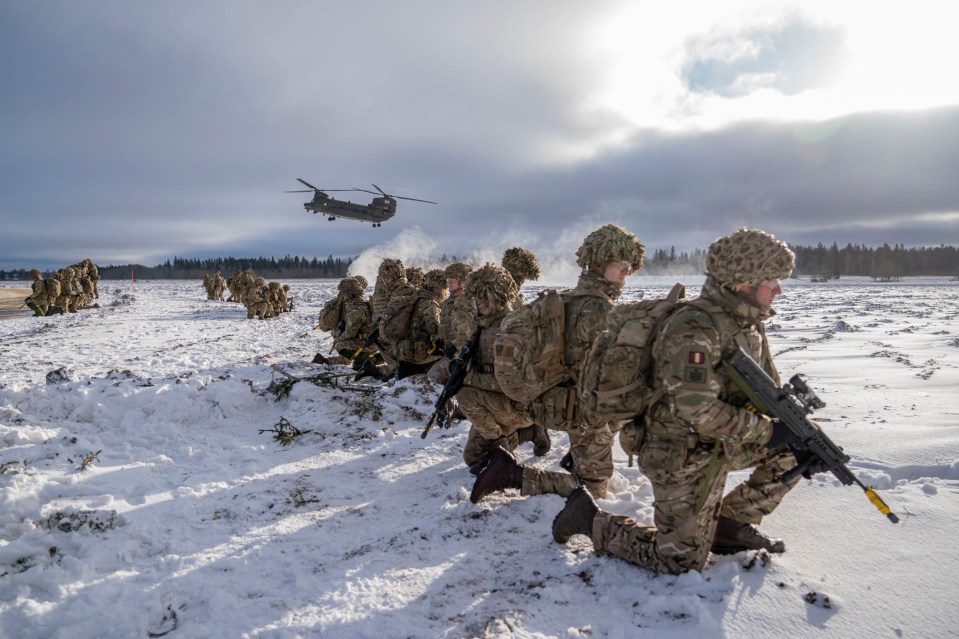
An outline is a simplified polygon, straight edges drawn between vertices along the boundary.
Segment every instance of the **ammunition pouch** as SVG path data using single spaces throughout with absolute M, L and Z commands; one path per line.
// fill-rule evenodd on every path
M 535 423 L 551 430 L 564 431 L 570 431 L 576 426 L 576 412 L 577 400 L 575 387 L 563 386 L 554 386 L 535 399 L 529 404 L 528 413 Z

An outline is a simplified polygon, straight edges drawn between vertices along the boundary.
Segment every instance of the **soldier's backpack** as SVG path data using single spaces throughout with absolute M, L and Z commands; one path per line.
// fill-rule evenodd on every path
M 565 313 L 563 299 L 556 290 L 549 289 L 540 293 L 536 300 L 508 314 L 498 328 L 494 343 L 494 370 L 496 379 L 503 393 L 512 399 L 521 403 L 529 403 L 550 389 L 570 379 L 571 375 L 565 364 Z
M 652 347 L 662 320 L 667 317 L 679 306 L 685 302 L 685 287 L 677 282 L 666 298 L 647 300 L 619 305 L 611 310 L 607 319 L 607 328 L 596 337 L 586 358 L 580 375 L 578 394 L 581 405 L 591 421 L 605 422 L 632 419 L 642 413 L 659 398 L 650 387 L 652 368 Z
M 48 298 L 52 301 L 61 295 L 61 285 L 59 280 L 53 277 L 49 277 L 44 280 L 45 291 Z
M 340 320 L 342 308 L 342 297 L 338 296 L 326 302 L 320 312 L 319 316 L 318 329 L 329 332 L 335 329 Z
M 408 337 L 411 331 L 413 313 L 419 294 L 414 290 L 411 294 L 403 296 L 395 301 L 391 298 L 381 318 L 380 329 L 381 336 L 389 340 L 397 341 Z

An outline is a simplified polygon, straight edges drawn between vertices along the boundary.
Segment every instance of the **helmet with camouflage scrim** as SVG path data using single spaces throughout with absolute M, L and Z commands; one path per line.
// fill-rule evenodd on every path
M 288 284 L 284 284 L 282 287 L 284 291 L 289 291 L 290 289 L 290 285 Z
M 633 234 L 618 226 L 611 224 L 607 224 L 593 231 L 583 239 L 583 243 L 576 252 L 577 264 L 585 270 L 601 270 L 613 262 L 624 261 L 631 263 L 631 272 L 635 272 L 643 266 L 645 248 L 642 242 Z
M 42 275 L 40 271 L 35 268 L 30 270 L 29 274 L 31 278 L 36 279 L 40 278 Z
M 519 247 L 509 247 L 504 253 L 501 261 L 502 267 L 508 271 L 512 276 L 515 282 L 519 285 L 526 280 L 537 280 L 540 275 L 540 270 L 538 262 L 534 254 L 525 248 Z
M 462 282 L 473 272 L 473 268 L 469 263 L 457 262 L 448 265 L 445 270 L 445 277 L 448 279 L 455 279 Z
M 423 287 L 424 277 L 424 271 L 419 267 L 412 266 L 406 268 L 406 275 L 408 283 L 418 289 Z
M 400 259 L 390 258 L 385 258 L 381 263 L 378 270 L 378 276 L 393 281 L 406 277 L 406 270 Z
M 363 292 L 368 286 L 368 280 L 364 276 L 360 275 L 356 275 L 352 277 L 357 280 L 361 286 Z
M 476 299 L 490 301 L 498 308 L 505 308 L 518 293 L 518 288 L 513 278 L 506 269 L 492 264 L 489 263 L 473 272 L 467 281 L 465 288 L 465 294 Z
M 432 269 L 424 274 L 423 288 L 436 293 L 441 293 L 444 288 L 446 288 L 446 279 L 445 271 L 441 269 Z
M 261 277 L 256 277 L 254 280 L 254 286 L 259 287 L 263 287 L 267 285 L 265 278 Z
M 707 273 L 725 287 L 735 290 L 744 285 L 757 286 L 764 280 L 785 279 L 792 273 L 795 262 L 795 255 L 784 242 L 761 230 L 755 229 L 741 228 L 713 242 L 708 249 L 706 263 Z
M 357 279 L 353 277 L 349 277 L 339 281 L 338 289 L 346 298 L 351 299 L 362 296 L 363 292 L 365 289 Z

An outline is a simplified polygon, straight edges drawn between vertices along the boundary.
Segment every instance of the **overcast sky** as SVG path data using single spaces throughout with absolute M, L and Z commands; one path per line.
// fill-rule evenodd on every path
M 650 249 L 706 247 L 713 239 L 743 225 L 764 228 L 790 243 L 959 244 L 959 41 L 954 32 L 959 11 L 948 2 L 793 2 L 415 1 L 132 1 L 3 0 L 0 11 L 0 268 L 58 267 L 89 257 L 101 265 L 133 262 L 153 265 L 172 257 L 357 255 L 373 249 L 423 241 L 427 252 L 467 255 L 520 243 L 542 253 L 571 250 L 595 225 L 617 222 L 638 235 Z M 434 200 L 437 205 L 401 201 L 397 215 L 379 228 L 342 219 L 332 222 L 304 211 L 297 177 L 327 189 L 380 186 L 392 194 Z M 354 193 L 348 199 L 366 202 L 371 195 Z

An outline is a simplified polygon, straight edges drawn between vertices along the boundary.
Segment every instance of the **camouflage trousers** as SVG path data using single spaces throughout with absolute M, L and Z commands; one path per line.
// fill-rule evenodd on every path
M 594 497 L 602 499 L 606 496 L 608 481 L 612 476 L 613 470 L 612 445 L 621 424 L 616 422 L 590 427 L 580 420 L 575 426 L 567 431 L 573 465 L 572 474 L 560 471 L 550 471 L 529 467 L 524 468 L 524 479 L 522 491 L 523 495 L 556 494 L 566 497 L 573 490 L 581 485 L 587 488 Z
M 464 449 L 464 461 L 470 466 L 485 459 L 495 445 L 493 441 L 505 436 L 509 440 L 511 449 L 515 448 L 517 441 L 516 430 L 532 425 L 533 421 L 522 406 L 502 393 L 466 386 L 456 395 L 460 408 L 472 425 L 467 443 Z
M 252 319 L 256 318 L 263 319 L 273 317 L 273 313 L 270 305 L 266 302 L 255 302 L 247 305 L 247 318 Z
M 35 297 L 31 296 L 25 299 L 25 303 L 33 310 L 34 310 L 35 316 L 45 316 L 50 306 L 50 301 L 48 297 L 44 296 L 39 296 Z
M 735 468 L 724 458 L 720 445 L 699 444 L 688 452 L 684 464 L 680 459 L 675 468 L 656 468 L 642 462 L 645 456 L 648 462 L 656 457 L 646 452 L 651 443 L 647 440 L 640 455 L 641 466 L 652 484 L 654 495 L 654 526 L 643 525 L 626 516 L 599 512 L 594 520 L 591 534 L 594 547 L 656 572 L 676 574 L 704 567 L 710 551 L 719 515 L 744 523 L 757 524 L 775 509 L 799 479 L 788 485 L 782 483 L 778 477 L 796 465 L 795 457 L 785 449 L 777 451 L 758 450 L 748 466 L 756 466 L 749 478 L 723 497 L 723 491 L 728 473 Z

